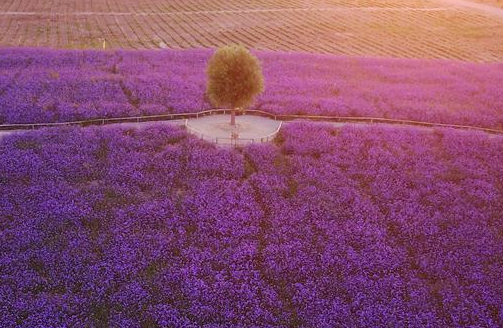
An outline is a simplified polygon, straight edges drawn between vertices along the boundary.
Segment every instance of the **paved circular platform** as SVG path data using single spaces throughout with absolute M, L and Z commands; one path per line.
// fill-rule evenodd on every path
M 236 116 L 236 126 L 230 126 L 230 115 L 212 115 L 186 120 L 186 126 L 189 132 L 203 139 L 219 144 L 227 145 L 231 144 L 242 145 L 250 143 L 257 143 L 271 141 L 280 129 L 282 122 L 259 116 L 249 115 L 242 115 Z

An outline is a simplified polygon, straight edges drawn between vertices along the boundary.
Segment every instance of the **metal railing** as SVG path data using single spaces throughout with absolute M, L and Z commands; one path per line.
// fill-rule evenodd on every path
M 216 144 L 222 145 L 226 145 L 236 147 L 248 144 L 252 144 L 259 143 L 268 142 L 273 140 L 279 132 L 282 126 L 283 122 L 280 123 L 275 131 L 271 133 L 266 135 L 253 138 L 245 138 L 239 137 L 235 138 L 229 137 L 217 137 L 208 135 L 201 132 L 193 127 L 190 126 L 187 118 L 185 124 L 187 131 L 199 138 L 199 139 L 209 141 Z
M 244 110 L 242 114 L 252 114 L 267 117 L 275 120 L 288 121 L 299 119 L 328 122 L 351 123 L 380 123 L 400 125 L 407 125 L 429 127 L 438 127 L 478 131 L 495 134 L 503 134 L 503 130 L 476 126 L 430 122 L 411 120 L 381 118 L 377 117 L 339 116 L 307 115 L 283 114 L 275 114 L 259 110 Z M 163 121 L 187 119 L 216 114 L 230 114 L 231 110 L 227 109 L 210 109 L 205 111 L 187 113 L 167 114 L 126 117 L 103 118 L 63 122 L 47 123 L 32 123 L 4 124 L 0 125 L 0 130 L 24 130 L 35 129 L 45 127 L 68 126 L 81 126 L 100 125 L 120 123 L 133 123 Z
M 216 114 L 226 114 L 231 112 L 227 109 L 211 109 L 206 111 L 183 113 L 163 114 L 155 115 L 133 116 L 122 117 L 104 118 L 59 122 L 35 123 L 25 123 L 3 124 L 0 125 L 0 130 L 27 130 L 48 127 L 75 126 L 86 126 L 99 125 L 123 123 L 136 123 L 149 122 L 164 121 L 179 120 L 191 118 L 197 118 L 201 116 Z

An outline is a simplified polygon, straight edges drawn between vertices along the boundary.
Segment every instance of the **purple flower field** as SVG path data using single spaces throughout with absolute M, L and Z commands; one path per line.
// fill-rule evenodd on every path
M 263 64 L 266 91 L 254 104 L 253 108 L 280 114 L 308 114 L 354 116 L 368 116 L 481 126 L 493 128 L 503 128 L 503 64 L 477 64 L 449 61 L 354 58 L 294 53 L 256 52 Z M 112 52 L 48 50 L 39 49 L 0 49 L 0 123 L 25 123 L 61 121 L 103 117 L 191 112 L 211 108 L 205 97 L 205 67 L 213 50 Z
M 157 124 L 142 130 L 115 127 L 53 128 L 6 136 L 0 141 L 0 321 L 3 327 L 322 327 L 502 327 L 503 319 L 503 138 L 474 132 L 409 128 L 335 126 L 309 123 L 286 124 L 276 142 L 229 151 L 195 139 L 180 128 Z M 32 61 L 15 79 L 36 95 L 35 102 L 52 101 L 44 88 L 60 90 L 58 101 L 90 105 L 96 101 L 121 102 L 120 80 L 143 99 L 178 104 L 176 110 L 185 110 L 180 100 L 153 88 L 140 91 L 141 79 L 158 77 L 160 88 L 188 88 L 187 92 L 199 100 L 202 86 L 199 77 L 176 70 L 172 78 L 184 83 L 165 86 L 165 71 L 158 72 L 162 55 L 181 62 L 191 62 L 179 53 L 144 53 L 143 68 L 127 61 L 134 56 L 128 53 L 115 68 L 120 74 L 108 72 L 118 53 L 83 53 L 77 64 L 72 57 L 47 52 L 48 59 Z M 7 121 L 56 120 L 86 115 L 111 114 L 126 107 L 96 108 L 95 112 L 57 105 L 53 111 L 30 106 L 16 115 L 11 108 L 4 112 Z M 59 78 L 50 79 L 50 67 L 77 66 L 84 82 L 77 84 L 74 68 L 59 68 Z M 137 111 L 152 110 L 158 105 L 139 102 Z M 198 65 L 202 67 L 207 53 L 196 52 Z M 271 55 L 263 55 L 266 66 L 275 60 Z M 15 94 L 9 88 L 2 99 Z M 97 65 L 103 68 L 100 72 L 88 68 Z M 79 93 L 64 92 L 79 87 Z M 343 60 L 326 58 L 330 63 Z M 439 76 L 431 89 L 443 79 Z

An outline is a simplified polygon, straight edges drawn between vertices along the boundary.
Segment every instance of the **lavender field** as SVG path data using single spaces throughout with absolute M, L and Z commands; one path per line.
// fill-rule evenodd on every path
M 503 8 L 494 0 L 11 0 L 0 3 L 0 328 L 503 328 Z
M 0 143 L 0 205 L 2 217 L 0 235 L 0 321 L 3 327 L 396 327 L 502 327 L 503 319 L 503 138 L 474 132 L 409 128 L 335 126 L 300 122 L 286 125 L 275 143 L 227 150 L 193 138 L 180 128 L 156 125 L 140 130 L 124 128 L 52 128 L 4 137 Z M 86 60 L 106 61 L 100 57 Z
M 503 129 L 503 63 L 479 64 L 442 60 L 414 60 L 343 57 L 325 55 L 269 52 L 256 52 L 262 62 L 266 84 L 265 92 L 252 107 L 279 114 L 301 114 L 380 117 L 469 125 Z M 111 52 L 47 50 L 41 49 L 0 49 L 0 123 L 52 122 L 93 118 L 191 112 L 211 108 L 204 94 L 206 84 L 205 69 L 212 50 L 117 51 Z

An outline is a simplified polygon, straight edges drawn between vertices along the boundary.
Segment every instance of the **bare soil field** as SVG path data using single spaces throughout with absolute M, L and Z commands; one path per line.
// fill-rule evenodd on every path
M 495 6 L 496 7 L 503 8 L 503 0 L 477 0 L 478 2 Z
M 57 48 L 134 49 L 215 47 L 231 43 L 241 43 L 249 47 L 261 50 L 299 51 L 345 55 L 413 58 L 431 58 L 454 59 L 479 62 L 503 61 L 503 18 L 442 1 L 426 0 L 411 1 L 397 0 L 158 0 L 96 0 L 92 1 L 70 0 L 8 0 L 0 2 L 0 46 L 41 46 Z

